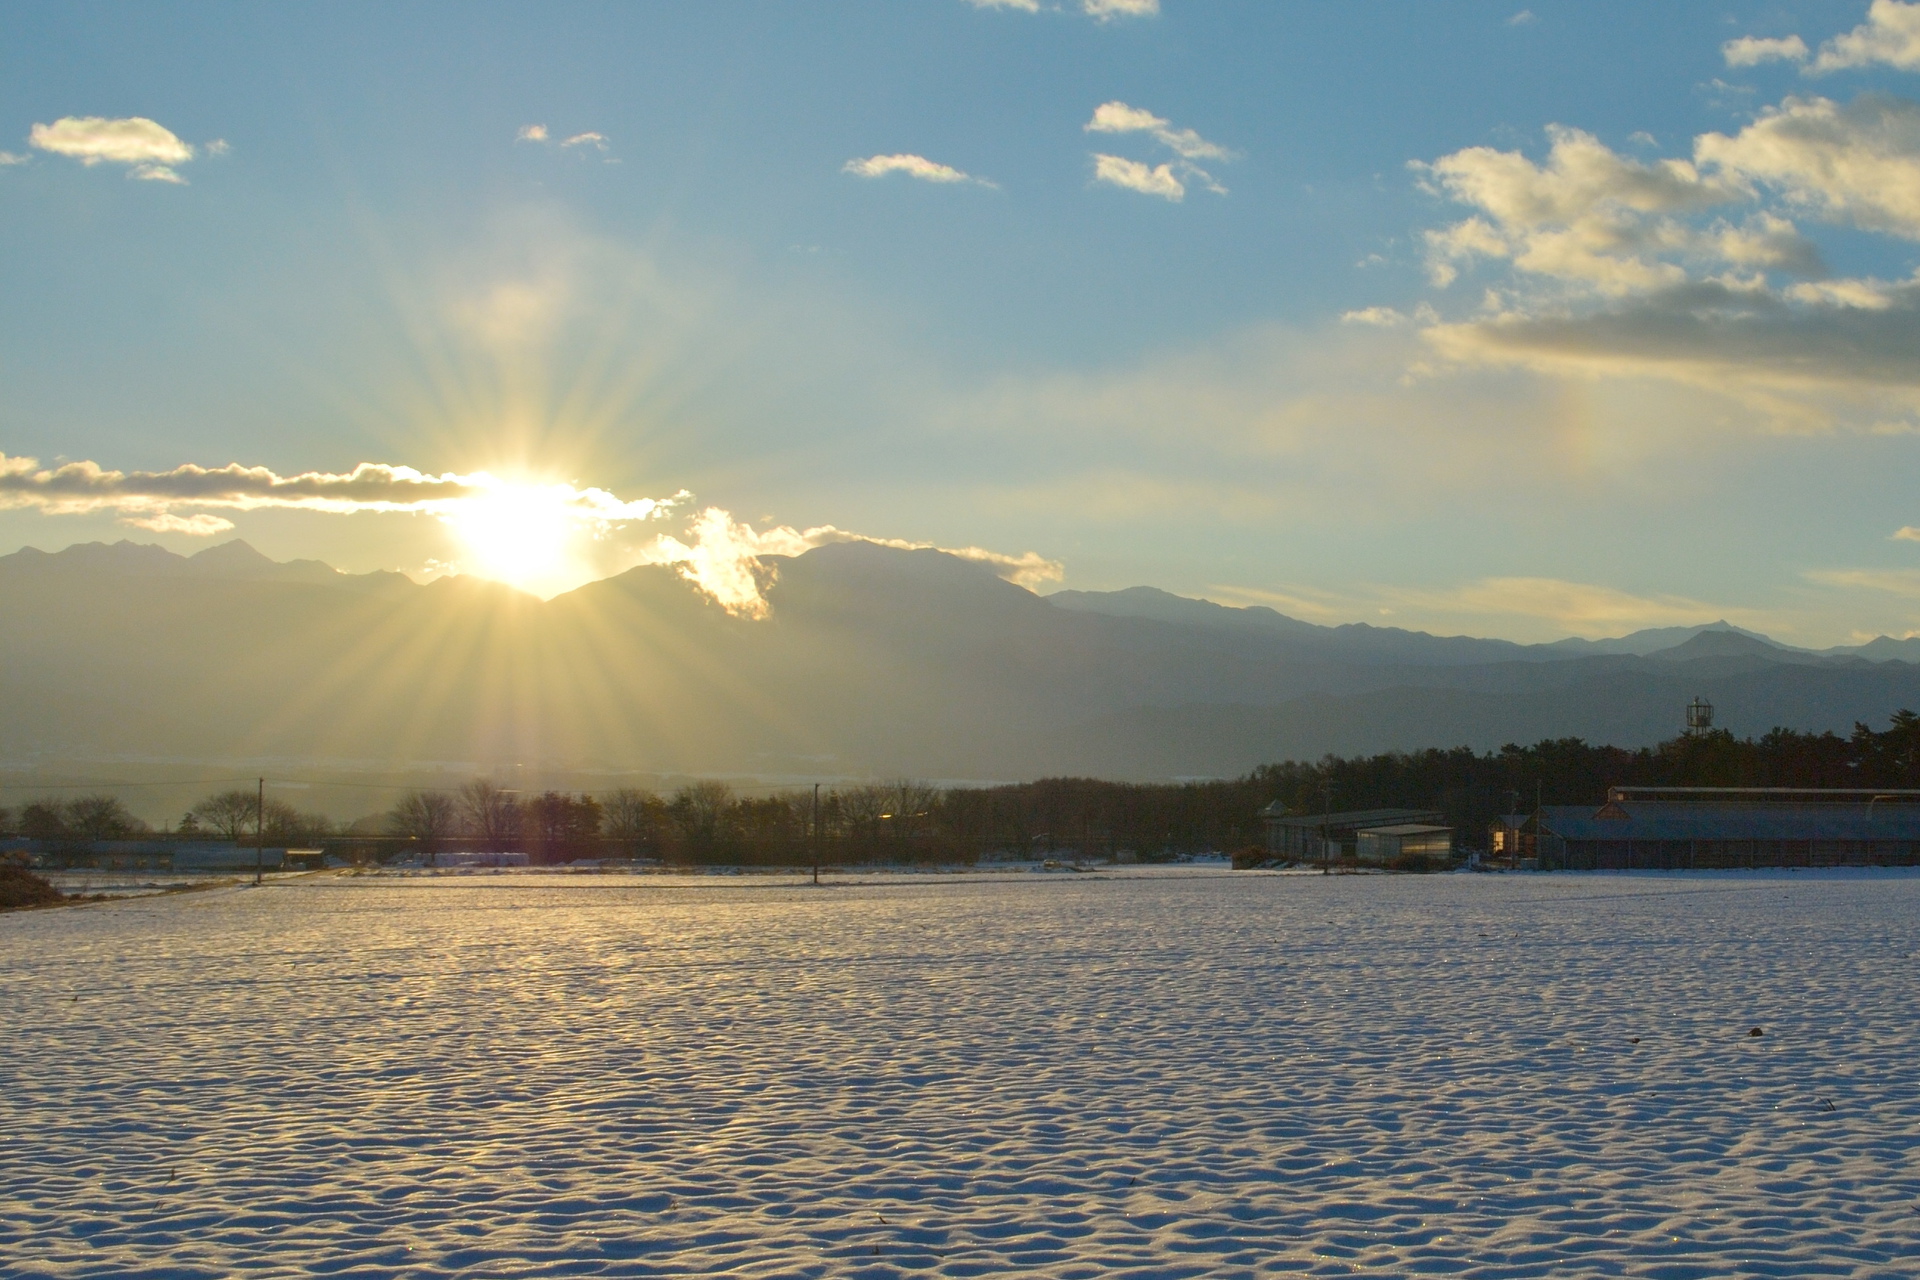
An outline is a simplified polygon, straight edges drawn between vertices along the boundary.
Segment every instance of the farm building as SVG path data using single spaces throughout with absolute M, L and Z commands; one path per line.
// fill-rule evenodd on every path
M 1277 856 L 1300 861 L 1336 860 L 1358 855 L 1360 834 L 1368 830 L 1413 825 L 1440 826 L 1445 820 L 1440 811 L 1391 808 L 1317 814 L 1289 814 L 1278 801 L 1261 810 L 1268 851 Z
M 1406 823 L 1388 826 L 1362 829 L 1356 833 L 1356 858 L 1361 863 L 1388 864 L 1404 857 L 1448 858 L 1451 854 L 1453 830 L 1449 827 L 1420 823 Z
M 1686 869 L 1868 865 L 1920 865 L 1920 791 L 1887 791 L 1766 788 L 1621 788 L 1612 788 L 1602 806 L 1549 806 L 1540 811 L 1538 853 L 1542 869 Z

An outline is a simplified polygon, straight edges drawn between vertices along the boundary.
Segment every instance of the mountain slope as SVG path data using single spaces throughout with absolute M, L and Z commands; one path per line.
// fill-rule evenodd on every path
M 844 542 L 768 563 L 771 617 L 758 622 L 730 617 L 668 567 L 642 567 L 545 602 L 485 581 L 450 578 L 419 586 L 399 574 L 346 575 L 313 561 L 278 564 L 236 541 L 187 557 L 132 543 L 0 556 L 0 736 L 7 758 L 135 755 L 185 759 L 531 762 L 658 771 L 794 775 L 899 774 L 1003 778 L 1078 772 L 1137 777 L 1238 773 L 1262 761 L 1431 745 L 1482 747 L 1568 735 L 1635 745 L 1672 736 L 1691 697 L 1708 695 L 1735 731 L 1845 728 L 1920 702 L 1920 666 L 1793 650 L 1721 626 L 1693 629 L 1645 652 L 1600 653 L 1364 627 L 1315 627 L 1267 610 L 1236 610 L 1147 590 L 1039 596 L 998 579 L 982 565 L 933 551 Z

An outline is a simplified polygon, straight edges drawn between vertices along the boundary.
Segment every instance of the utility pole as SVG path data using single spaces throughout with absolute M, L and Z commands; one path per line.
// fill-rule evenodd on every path
M 262 883 L 264 855 L 263 850 L 264 804 L 264 778 L 260 777 L 257 781 L 256 820 L 256 887 Z
M 819 812 L 819 795 L 820 785 L 817 781 L 813 786 L 811 831 L 813 850 L 813 859 L 812 882 L 816 887 L 819 883 L 820 843 Z
M 1543 807 L 1542 794 L 1543 780 L 1536 778 L 1535 840 L 1535 858 L 1536 870 L 1541 869 L 1541 857 L 1544 843 Z
M 1328 845 L 1328 830 L 1330 822 L 1332 783 L 1328 781 L 1322 783 L 1320 790 L 1323 797 L 1323 819 L 1320 830 L 1321 856 L 1324 875 L 1330 871 L 1330 859 Z

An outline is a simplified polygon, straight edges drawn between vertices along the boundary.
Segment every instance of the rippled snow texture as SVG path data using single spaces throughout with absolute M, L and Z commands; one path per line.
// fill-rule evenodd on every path
M 405 880 L 323 878 L 1 917 L 0 1269 L 10 1276 L 446 1275 L 1034 1275 L 1902 1276 L 1920 1275 L 1920 880 L 1909 878 L 1293 877 L 1192 872 L 1114 876 L 899 878 L 820 889 L 762 883 L 514 876 Z

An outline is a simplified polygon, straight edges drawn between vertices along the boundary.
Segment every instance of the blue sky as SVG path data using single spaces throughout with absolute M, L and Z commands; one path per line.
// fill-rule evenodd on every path
M 1920 540 L 1912 479 L 1920 453 L 1920 7 L 1897 4 L 1136 4 L 1137 13 L 1088 14 L 1082 2 L 876 4 L 0 6 L 0 451 L 10 459 L 0 549 L 130 536 L 189 550 L 237 533 L 276 557 L 501 576 L 545 592 L 646 559 L 679 559 L 713 586 L 739 557 L 846 534 L 980 550 L 1038 588 L 1149 585 L 1308 616 L 1537 639 L 1724 617 L 1808 644 L 1920 629 Z M 451 479 L 432 492 L 388 470 L 296 492 L 265 476 L 343 476 L 365 462 Z M 267 470 L 226 486 L 173 469 L 235 464 Z

